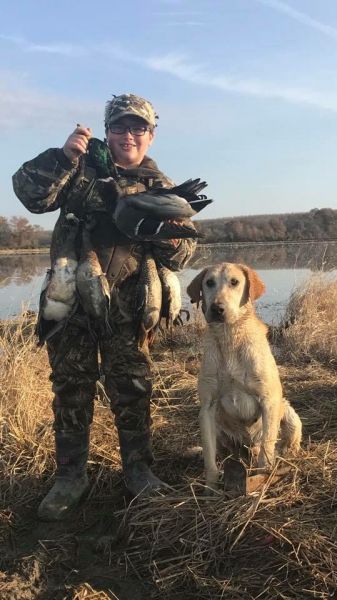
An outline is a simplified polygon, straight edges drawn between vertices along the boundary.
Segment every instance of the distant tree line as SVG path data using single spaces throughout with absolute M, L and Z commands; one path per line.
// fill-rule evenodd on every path
M 203 235 L 201 243 L 247 242 L 262 241 L 291 241 L 337 239 L 337 211 L 329 208 L 315 209 L 305 213 L 293 213 L 270 215 L 257 215 L 201 220 L 195 222 L 198 229 Z M 0 248 L 34 248 L 49 247 L 52 232 L 45 230 L 40 226 L 30 224 L 27 218 L 15 216 L 9 219 L 0 216 Z
M 337 239 L 337 211 L 329 208 L 315 209 L 305 213 L 294 213 L 270 215 L 257 215 L 218 219 L 201 220 L 196 222 L 197 228 L 204 236 L 201 243 L 234 242 L 271 241 Z
M 18 249 L 27 248 L 31 249 L 45 247 L 50 246 L 51 232 L 44 230 L 40 225 L 31 225 L 26 217 L 14 216 L 8 219 L 6 217 L 0 216 L 0 248 L 5 248 Z

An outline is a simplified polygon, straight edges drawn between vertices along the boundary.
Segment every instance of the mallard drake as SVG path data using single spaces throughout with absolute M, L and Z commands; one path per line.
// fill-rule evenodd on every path
M 108 178 L 112 176 L 116 177 L 118 174 L 115 166 L 113 160 L 108 144 L 97 138 L 93 137 L 89 139 L 87 150 L 87 154 L 91 162 L 95 167 L 97 174 L 99 178 Z
M 101 192 L 107 206 L 107 210 L 111 210 L 116 224 L 120 231 L 133 240 L 147 241 L 177 238 L 196 238 L 202 236 L 195 229 L 183 223 L 183 220 L 192 217 L 213 201 L 200 193 L 208 184 L 199 179 L 190 179 L 172 188 L 154 187 L 145 192 L 124 196 L 118 184 L 119 175 L 107 144 L 96 138 L 90 138 L 88 145 L 87 153 L 90 161 L 95 167 L 98 176 L 97 185 L 102 187 Z M 157 172 L 152 169 L 141 167 L 125 169 L 128 176 L 138 179 L 144 177 L 155 177 Z
M 46 320 L 60 321 L 68 317 L 72 311 L 77 301 L 76 286 L 76 271 L 78 264 L 78 260 L 76 248 L 76 239 L 78 234 L 79 224 L 79 219 L 72 213 L 68 213 L 67 217 L 67 232 L 65 240 L 54 263 L 53 268 L 48 271 L 42 287 L 40 299 L 40 306 L 42 317 Z
M 97 254 L 93 247 L 91 240 L 91 232 L 96 223 L 95 219 L 93 215 L 88 215 L 82 229 L 82 248 L 76 275 L 76 282 L 81 304 L 86 314 L 91 318 L 95 330 L 102 336 L 106 336 L 111 334 L 111 329 L 109 323 L 110 291 L 109 285 L 105 275 L 102 270 Z
M 138 341 L 139 347 L 148 352 L 148 346 L 152 344 L 156 332 L 159 325 L 160 319 L 162 300 L 162 288 L 155 261 L 149 248 L 146 248 L 141 265 L 140 273 L 136 288 L 134 307 L 134 317 L 136 324 Z
M 193 180 L 190 179 L 179 185 L 171 188 L 154 187 L 145 192 L 119 197 L 116 202 L 116 207 L 113 214 L 116 225 L 125 235 L 134 240 L 149 241 L 177 238 L 195 238 L 200 237 L 200 233 L 190 226 L 185 224 L 183 220 L 191 217 L 213 201 L 197 194 L 208 184 L 197 179 Z

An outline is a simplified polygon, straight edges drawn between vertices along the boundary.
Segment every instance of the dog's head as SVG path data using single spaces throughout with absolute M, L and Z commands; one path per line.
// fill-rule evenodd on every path
M 192 281 L 187 288 L 187 292 L 193 302 L 198 304 L 202 301 L 202 309 L 208 323 L 217 322 L 223 322 L 234 323 L 244 311 L 244 307 L 251 301 L 253 301 L 260 297 L 265 291 L 265 286 L 255 271 L 244 264 L 228 263 L 221 263 L 216 265 L 203 269 Z

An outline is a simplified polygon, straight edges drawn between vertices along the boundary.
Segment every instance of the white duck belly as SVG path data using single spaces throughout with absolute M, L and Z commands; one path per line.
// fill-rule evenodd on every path
M 45 305 L 43 311 L 43 319 L 48 320 L 60 321 L 65 318 L 69 315 L 72 309 L 72 305 L 67 304 L 63 302 L 53 300 L 47 297 L 45 301 Z
M 78 264 L 76 260 L 66 257 L 62 257 L 57 260 L 53 269 L 51 279 L 48 287 L 47 296 L 49 299 L 66 303 L 73 303 L 75 299 L 76 283 L 76 272 Z
M 167 325 L 174 323 L 179 316 L 182 307 L 181 292 L 180 282 L 176 274 L 165 267 L 161 267 L 159 270 L 159 275 L 162 285 L 163 304 L 162 309 L 162 317 L 166 319 Z
M 40 303 L 42 317 L 47 320 L 51 320 L 60 321 L 69 315 L 73 309 L 77 300 L 76 287 L 76 272 L 78 265 L 76 249 L 76 240 L 78 232 L 79 222 L 75 215 L 69 213 L 66 218 L 68 222 L 66 226 L 67 228 L 67 233 L 63 242 L 59 250 L 59 255 L 56 259 L 52 269 L 49 270 L 42 287 Z

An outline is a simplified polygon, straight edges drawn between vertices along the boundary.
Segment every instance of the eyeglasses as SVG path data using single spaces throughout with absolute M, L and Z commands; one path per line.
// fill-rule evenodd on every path
M 138 126 L 140 125 L 130 126 L 121 125 L 115 124 L 117 125 L 111 125 L 109 126 L 109 130 L 114 134 L 120 135 L 125 134 L 128 130 L 132 135 L 137 136 L 143 136 L 147 131 L 151 131 L 151 128 L 147 126 Z

